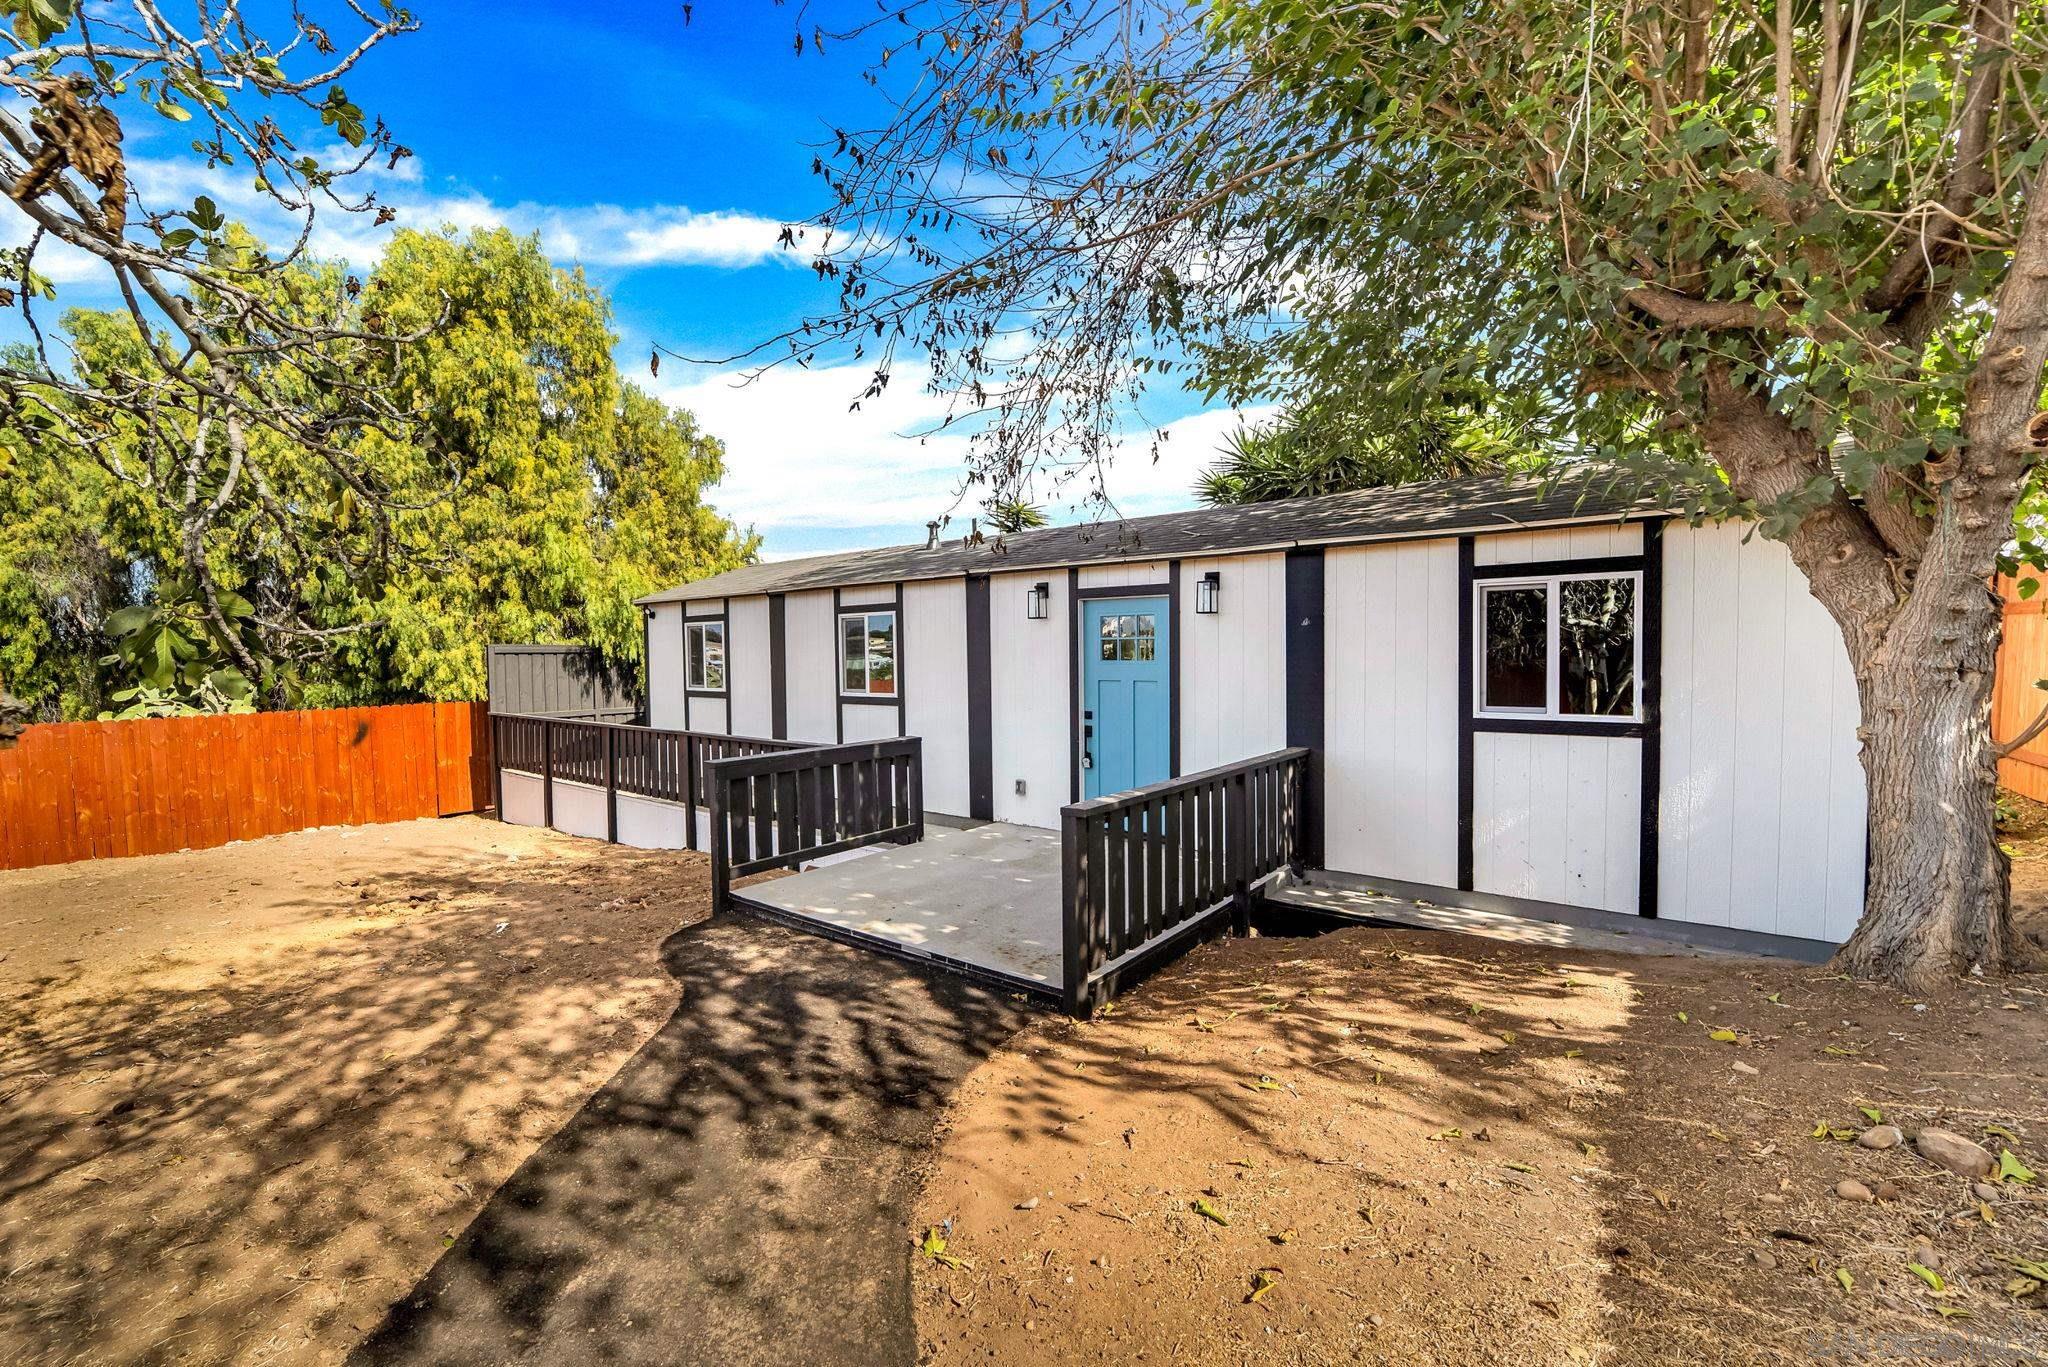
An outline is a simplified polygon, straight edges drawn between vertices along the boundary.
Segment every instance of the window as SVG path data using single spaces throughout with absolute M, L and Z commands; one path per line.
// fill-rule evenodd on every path
M 894 612 L 844 614 L 840 619 L 841 649 L 841 694 L 892 696 L 897 693 L 895 644 L 896 616 Z
M 1100 659 L 1107 661 L 1154 660 L 1156 647 L 1156 619 L 1154 614 L 1105 615 L 1100 620 Z
M 1638 606 L 1640 575 L 1564 575 L 1479 585 L 1479 714 L 1488 715 L 1631 721 L 1638 717 Z
M 687 686 L 690 690 L 720 692 L 725 690 L 724 638 L 726 625 L 721 621 L 707 622 L 689 622 L 685 624 L 687 668 Z

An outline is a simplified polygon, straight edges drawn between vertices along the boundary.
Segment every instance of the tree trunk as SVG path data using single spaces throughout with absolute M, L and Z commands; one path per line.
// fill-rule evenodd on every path
M 1995 657 L 2003 620 L 1998 599 L 1981 580 L 1955 590 L 1950 603 L 1909 602 L 1893 621 L 1882 647 L 1857 661 L 1869 811 L 1865 916 L 1833 962 L 1842 971 L 1922 992 L 1975 968 L 1991 974 L 2009 967 L 2015 943 L 2009 904 L 2009 861 L 1999 846 L 1995 825 L 1996 757 L 1990 722 Z M 1936 583 L 1921 583 L 1913 596 L 1938 592 Z

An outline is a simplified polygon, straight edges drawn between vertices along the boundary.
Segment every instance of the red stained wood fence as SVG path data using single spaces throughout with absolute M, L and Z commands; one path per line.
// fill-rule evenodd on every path
M 2035 686 L 2038 680 L 2048 679 L 2048 584 L 2031 599 L 2021 600 L 2013 580 L 2001 578 L 1997 586 L 2004 601 L 2003 633 L 1998 656 L 1992 718 L 1993 738 L 2002 743 L 2022 733 L 2048 703 L 2048 694 Z M 2037 801 L 2048 802 L 2048 734 L 2044 734 L 1998 762 L 1999 780 L 2002 785 Z
M 0 751 L 0 869 L 198 848 L 325 825 L 361 825 L 469 812 L 489 807 L 492 800 L 489 707 L 481 703 L 425 703 L 381 707 L 261 713 L 246 715 L 32 725 L 13 748 Z

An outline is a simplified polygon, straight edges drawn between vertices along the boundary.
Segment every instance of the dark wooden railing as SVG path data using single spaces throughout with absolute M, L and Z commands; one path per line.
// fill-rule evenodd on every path
M 879 843 L 913 843 L 923 838 L 921 740 L 909 738 L 810 748 L 711 760 L 704 768 L 710 813 L 713 911 L 724 911 L 732 879 L 773 868 L 793 868 L 804 861 Z
M 735 756 L 753 756 L 811 748 L 804 742 L 662 729 L 617 722 L 580 720 L 556 715 L 496 714 L 492 717 L 498 809 L 503 814 L 502 772 L 509 770 L 531 774 L 543 780 L 543 825 L 554 823 L 554 783 L 563 780 L 605 789 L 608 801 L 608 838 L 617 840 L 616 795 L 622 793 L 680 804 L 691 811 L 707 805 L 705 775 L 709 762 Z M 684 820 L 686 846 L 693 850 L 699 845 L 694 815 Z
M 1068 806 L 1062 811 L 1064 994 L 1069 1013 L 1085 1016 L 1116 990 L 1117 978 L 1131 976 L 1195 942 L 1199 928 L 1228 912 L 1240 933 L 1248 930 L 1252 886 L 1282 869 L 1298 869 L 1304 848 L 1303 791 L 1310 751 L 1298 746 L 1124 793 Z

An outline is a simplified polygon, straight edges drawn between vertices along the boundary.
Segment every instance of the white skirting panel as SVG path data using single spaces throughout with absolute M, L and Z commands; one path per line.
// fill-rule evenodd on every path
M 1636 739 L 1487 733 L 1474 736 L 1473 814 L 1474 822 L 1473 890 L 1627 914 L 1637 911 L 1641 838 L 1641 742 Z
M 602 840 L 607 838 L 609 829 L 606 790 L 558 779 L 553 784 L 553 827 L 564 833 Z
M 507 823 L 531 826 L 544 825 L 545 809 L 544 781 L 538 776 L 509 770 L 501 771 L 502 802 L 501 815 Z
M 1332 548 L 1325 557 L 1325 731 L 1326 865 L 1333 870 L 1441 886 L 1457 884 L 1458 814 L 1458 550 L 1454 538 L 1381 546 Z
M 686 808 L 680 805 L 620 792 L 617 797 L 618 842 L 635 848 L 678 849 L 687 847 Z
M 1838 629 L 1817 601 L 1785 548 L 1738 523 L 1692 529 L 1674 521 L 1665 532 L 1663 740 L 1660 800 L 1659 914 L 1666 918 L 1838 942 L 1850 935 L 1861 912 L 1867 815 L 1864 780 L 1855 733 L 1859 717 L 1856 685 Z

